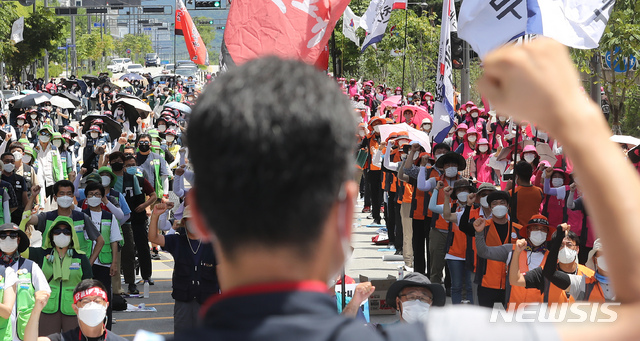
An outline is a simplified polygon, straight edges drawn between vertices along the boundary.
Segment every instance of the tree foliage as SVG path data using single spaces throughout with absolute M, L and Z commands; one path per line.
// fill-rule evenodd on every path
M 115 44 L 115 51 L 117 55 L 122 56 L 127 56 L 126 52 L 127 48 L 131 50 L 131 58 L 144 64 L 144 61 L 141 61 L 141 55 L 153 52 L 152 42 L 149 36 L 145 35 L 140 35 L 126 34 L 122 39 L 118 40 Z
M 209 21 L 214 20 L 207 17 L 194 17 L 193 20 L 206 48 L 207 48 L 210 63 L 214 63 L 215 64 L 218 59 L 218 51 L 213 46 L 213 42 L 216 36 L 216 24 L 208 24 Z M 201 24 L 201 22 L 208 22 L 205 24 Z

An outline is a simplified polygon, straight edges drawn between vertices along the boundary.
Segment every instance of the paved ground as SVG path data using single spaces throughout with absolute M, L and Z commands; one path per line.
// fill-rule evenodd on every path
M 174 263 L 171 255 L 165 252 L 160 252 L 162 260 L 153 260 L 153 279 L 156 285 L 150 286 L 150 298 L 127 298 L 128 304 L 137 305 L 143 303 L 148 307 L 155 307 L 158 312 L 113 312 L 117 322 L 112 328 L 115 333 L 131 340 L 138 329 L 143 329 L 167 336 L 173 335 L 173 300 L 171 296 L 171 276 Z M 365 227 L 373 221 L 366 218 L 367 214 L 359 213 L 362 209 L 362 201 L 357 202 L 352 239 L 352 245 L 355 249 L 351 258 L 346 266 L 346 273 L 357 281 L 360 274 L 371 278 L 385 278 L 389 275 L 397 276 L 397 267 L 404 263 L 400 261 L 383 261 L 382 257 L 386 254 L 393 254 L 393 251 L 385 250 L 385 247 L 376 246 L 371 243 L 371 237 L 375 235 L 377 228 Z M 376 323 L 389 323 L 398 319 L 396 315 L 372 315 L 371 320 Z M 138 284 L 138 288 L 142 294 L 143 286 Z

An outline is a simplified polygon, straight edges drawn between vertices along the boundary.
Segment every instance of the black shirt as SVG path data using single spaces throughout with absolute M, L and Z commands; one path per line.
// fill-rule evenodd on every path
M 8 182 L 12 187 L 15 193 L 15 195 L 19 208 L 23 207 L 22 197 L 22 193 L 27 189 L 25 178 L 21 176 L 14 173 L 9 176 L 2 174 L 1 179 Z
M 137 153 L 136 158 L 137 165 L 139 166 L 145 163 L 147 159 L 150 154 L 145 155 L 140 153 Z
M 105 331 L 105 335 L 96 338 L 88 337 L 82 334 L 80 330 L 80 326 L 62 333 L 57 333 L 46 336 L 52 341 L 128 341 L 128 340 L 114 333 L 107 330 Z
M 504 224 L 501 224 L 495 223 L 496 229 L 501 241 L 505 241 L 508 234 L 509 227 L 509 223 L 508 222 Z

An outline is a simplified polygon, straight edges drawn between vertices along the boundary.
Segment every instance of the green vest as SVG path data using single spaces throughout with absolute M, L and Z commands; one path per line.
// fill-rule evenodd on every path
M 101 225 L 98 228 L 105 242 L 101 249 L 98 257 L 99 261 L 103 264 L 111 264 L 113 260 L 113 256 L 110 243 L 111 243 L 110 236 L 111 232 L 111 228 L 113 216 L 110 212 L 102 211 Z M 84 212 L 88 215 L 92 212 Z
M 62 174 L 64 179 L 69 179 L 68 176 L 67 164 L 67 160 L 66 156 L 62 155 L 61 156 L 62 170 Z
M 72 212 L 72 216 L 74 227 L 77 237 L 79 244 L 78 249 L 82 251 L 89 257 L 91 254 L 92 245 L 92 241 L 85 237 L 84 226 L 85 221 L 83 213 L 73 210 Z M 43 238 L 45 236 L 49 236 L 50 229 L 53 222 L 58 216 L 57 211 L 51 211 L 47 213 L 45 227 L 45 231 L 43 234 Z
M 0 318 L 0 341 L 12 341 L 12 325 L 9 319 Z M 3 275 L 0 278 L 0 301 L 2 301 L 4 297 L 4 289 L 5 279 L 4 275 L 5 271 L 5 267 L 0 267 Z
M 150 161 L 154 168 L 155 178 L 154 176 L 155 184 L 154 182 L 155 190 L 158 199 L 162 198 L 164 194 L 163 186 L 161 177 L 160 176 L 160 172 L 161 160 L 159 159 L 154 159 Z
M 24 333 L 27 323 L 28 322 L 35 304 L 35 289 L 32 282 L 32 270 L 33 262 L 25 259 L 23 264 L 17 272 L 18 278 L 16 294 L 16 329 L 17 335 L 22 341 L 24 338 Z
M 71 264 L 69 268 L 70 275 L 68 280 L 53 280 L 53 262 L 48 260 L 46 256 L 43 262 L 42 270 L 46 278 L 49 279 L 49 283 L 51 290 L 51 294 L 47 304 L 43 310 L 44 313 L 53 314 L 59 311 L 63 314 L 69 316 L 75 316 L 76 314 L 73 310 L 72 306 L 73 302 L 73 292 L 76 286 L 82 281 L 83 273 L 81 264 L 81 258 L 71 258 Z M 58 257 L 57 251 L 53 250 L 53 257 Z M 74 257 L 68 255 L 64 257 Z

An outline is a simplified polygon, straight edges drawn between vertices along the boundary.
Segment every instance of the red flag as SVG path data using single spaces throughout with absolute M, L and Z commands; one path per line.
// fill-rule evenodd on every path
M 336 23 L 348 5 L 350 0 L 254 0 L 250 1 L 233 1 L 229 13 L 224 37 L 223 60 L 224 65 L 240 65 L 254 58 L 269 55 L 276 55 L 281 57 L 298 59 L 310 64 L 316 64 L 323 53 Z M 230 57 L 231 60 L 224 60 Z
M 330 55 L 329 53 L 329 49 L 327 45 L 325 45 L 325 46 L 322 50 L 321 54 L 314 65 L 320 70 L 328 70 L 329 60 Z
M 407 0 L 395 0 L 392 6 L 392 10 L 401 9 L 406 9 L 407 5 Z
M 191 17 L 182 0 L 176 0 L 175 25 L 175 35 L 183 35 L 185 40 L 188 52 L 189 52 L 190 58 L 194 63 L 202 65 L 208 65 L 209 63 L 207 50 L 201 37 Z

